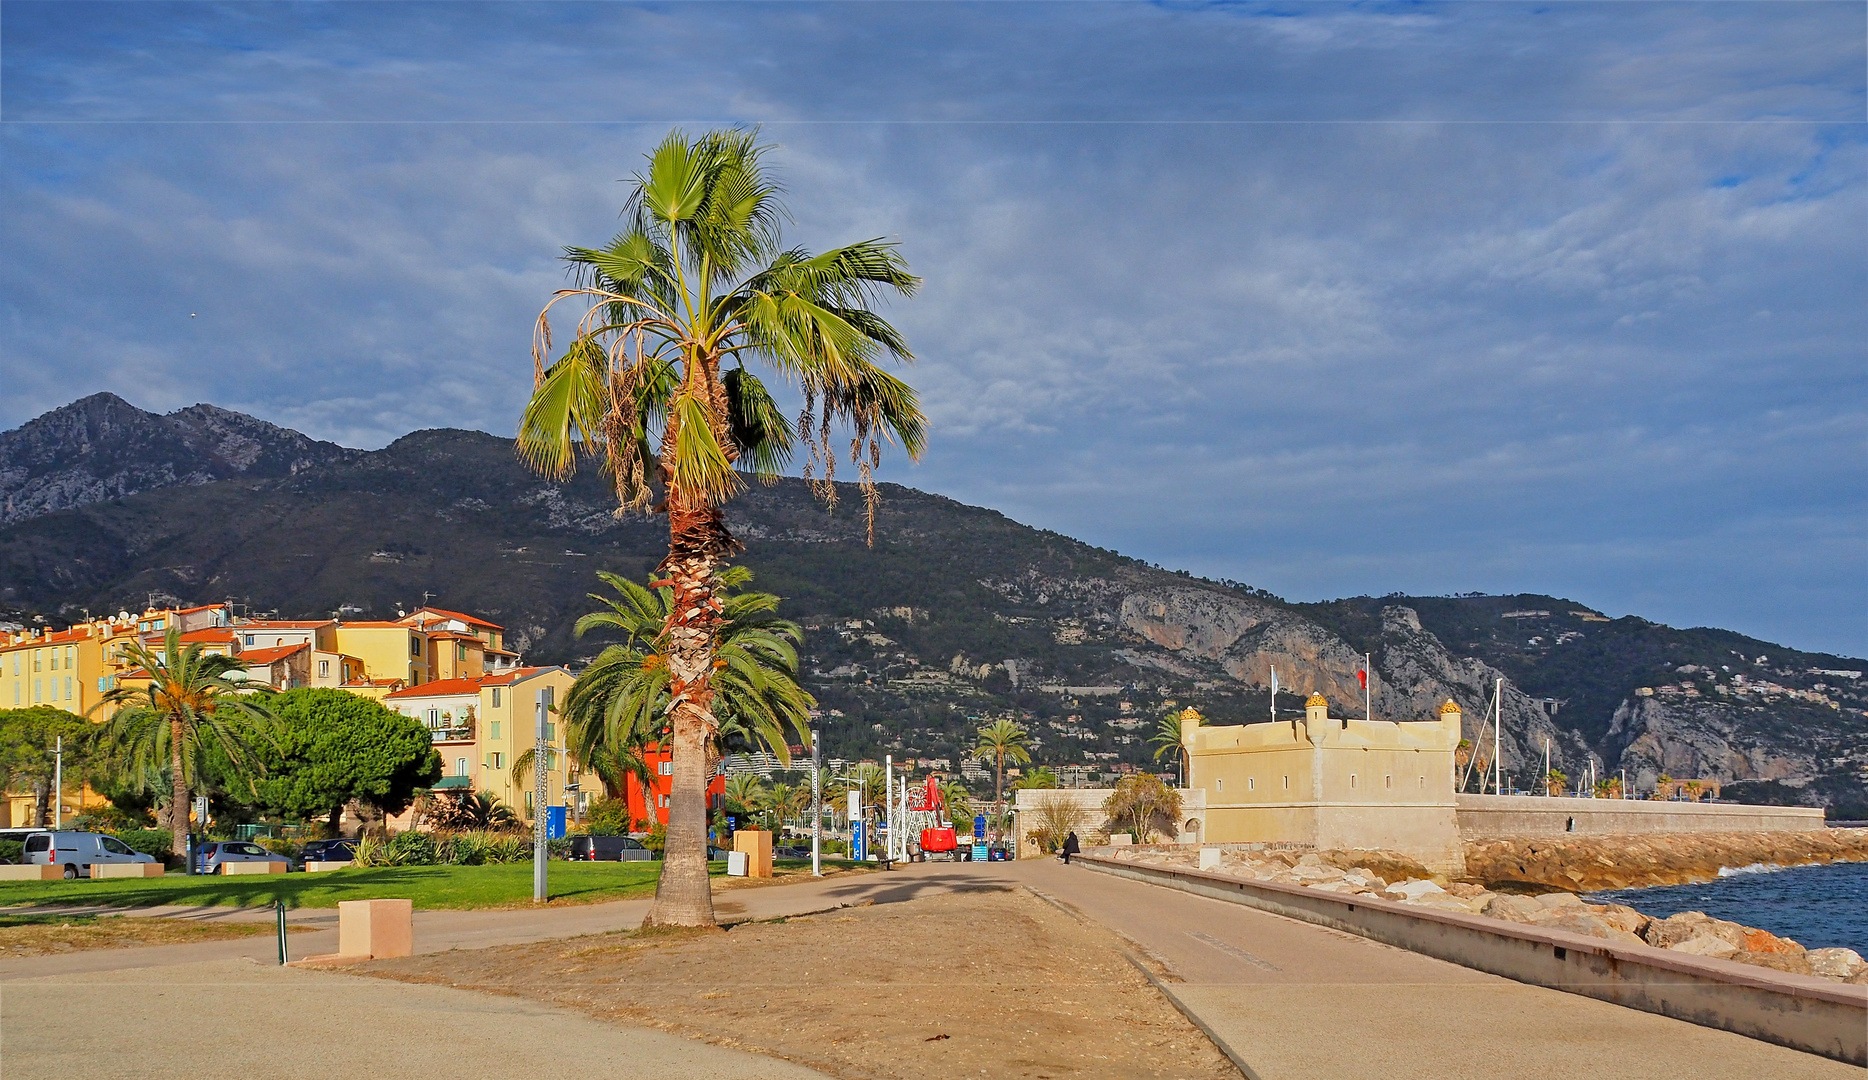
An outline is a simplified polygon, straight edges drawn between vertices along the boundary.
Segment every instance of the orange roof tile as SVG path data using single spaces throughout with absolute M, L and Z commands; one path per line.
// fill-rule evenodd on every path
M 475 678 L 463 678 L 433 681 L 395 691 L 386 696 L 390 698 L 408 698 L 434 696 L 451 696 L 478 693 L 482 680 Z
M 472 625 L 477 625 L 503 631 L 503 626 L 467 614 L 434 607 L 423 607 L 407 617 L 413 618 L 425 612 L 430 612 L 451 619 L 457 619 Z
M 308 649 L 309 645 L 300 644 L 249 650 L 240 654 L 239 659 L 252 666 L 269 665 L 298 652 Z
M 231 629 L 219 628 L 207 628 L 180 634 L 179 641 L 184 644 L 197 643 L 222 643 L 231 644 L 235 634 Z
M 236 630 L 271 629 L 313 629 L 333 625 L 333 619 L 300 621 L 288 620 L 254 620 L 242 622 L 235 626 Z

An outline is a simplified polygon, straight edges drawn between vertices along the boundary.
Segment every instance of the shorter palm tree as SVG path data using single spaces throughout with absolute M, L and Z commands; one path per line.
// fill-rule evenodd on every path
M 950 780 L 938 785 L 942 799 L 946 806 L 950 820 L 955 827 L 964 831 L 970 831 L 972 818 L 974 817 L 971 792 L 962 782 Z
M 263 768 L 251 745 L 258 738 L 272 739 L 279 722 L 265 702 L 271 687 L 245 681 L 246 665 L 231 654 L 205 651 L 199 642 L 181 647 L 178 628 L 172 620 L 159 653 L 137 642 L 124 645 L 122 657 L 135 667 L 121 678 L 133 685 L 119 685 L 106 692 L 91 712 L 114 710 L 105 737 L 124 775 L 146 790 L 164 770 L 168 772 L 173 853 L 186 856 L 190 792 L 201 788 L 210 754 L 218 754 L 235 774 L 249 783 Z
M 1011 719 L 1001 718 L 979 728 L 973 753 L 978 759 L 994 761 L 995 770 L 995 806 L 1003 803 L 1003 788 L 1004 770 L 1007 760 L 1017 764 L 1030 764 L 1029 750 L 1030 736 L 1024 728 Z
M 517 830 L 522 823 L 512 809 L 490 793 L 466 791 L 444 795 L 436 799 L 430 811 L 430 819 L 437 828 L 452 831 L 494 831 Z
M 1189 719 L 1197 721 L 1201 716 L 1195 709 L 1189 707 L 1181 711 L 1171 711 L 1163 717 L 1149 743 L 1156 747 L 1153 758 L 1157 763 L 1170 756 L 1174 759 L 1177 773 L 1183 786 L 1188 782 L 1187 777 L 1188 753 L 1183 740 L 1183 720 Z
M 724 791 L 724 800 L 729 811 L 751 817 L 767 806 L 768 791 L 762 777 L 754 773 L 738 773 L 727 778 Z

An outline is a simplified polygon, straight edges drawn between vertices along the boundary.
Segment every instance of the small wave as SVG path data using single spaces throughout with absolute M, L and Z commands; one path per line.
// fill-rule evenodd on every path
M 1723 878 L 1741 875 L 1768 873 L 1784 870 L 1789 868 L 1778 864 L 1762 863 L 1754 863 L 1740 867 L 1721 867 L 1718 872 L 1718 877 Z

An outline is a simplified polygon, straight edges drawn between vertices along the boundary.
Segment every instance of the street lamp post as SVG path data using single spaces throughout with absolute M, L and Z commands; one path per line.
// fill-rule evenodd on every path
M 533 902 L 544 903 L 547 898 L 547 821 L 546 804 L 548 789 L 546 761 L 547 747 L 547 717 L 553 703 L 553 687 L 545 686 L 536 691 L 536 727 L 535 736 L 534 863 Z
M 816 729 L 811 729 L 810 733 L 812 744 L 813 827 L 812 842 L 812 876 L 821 876 L 821 844 L 823 809 L 822 802 L 819 735 Z

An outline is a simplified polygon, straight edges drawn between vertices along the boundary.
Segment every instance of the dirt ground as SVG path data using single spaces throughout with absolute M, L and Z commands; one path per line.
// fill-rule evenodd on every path
M 632 1024 L 652 1026 L 722 1045 L 764 1052 L 846 1078 L 986 1077 L 991 1078 L 1238 1078 L 1235 1068 L 1126 960 L 1121 939 L 1025 891 L 983 886 L 979 890 L 736 927 L 730 931 L 634 932 L 373 962 L 347 969 L 351 973 L 521 996 Z
M 274 934 L 276 926 L 265 923 L 204 923 L 173 919 L 111 916 L 99 917 L 50 915 L 0 916 L 0 957 L 22 957 L 100 949 L 179 944 Z M 311 929 L 297 926 L 290 928 L 293 933 Z

